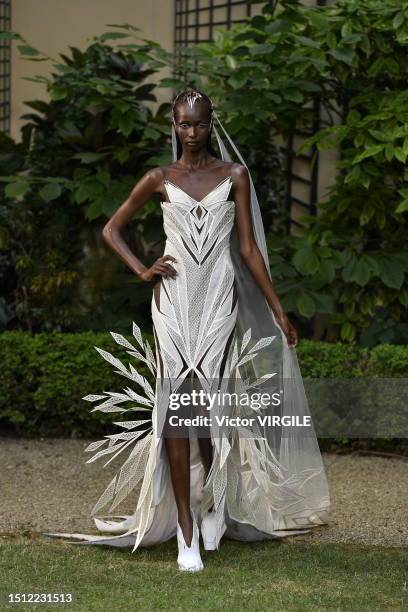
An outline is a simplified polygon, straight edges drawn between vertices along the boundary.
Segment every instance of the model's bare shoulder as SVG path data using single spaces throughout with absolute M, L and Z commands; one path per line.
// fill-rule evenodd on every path
M 154 191 L 159 190 L 163 182 L 165 176 L 165 172 L 163 168 L 159 166 L 151 169 L 147 171 L 144 175 L 141 180 L 147 185 L 149 185 L 150 189 Z
M 215 164 L 215 168 L 221 170 L 221 171 L 226 173 L 226 175 L 231 176 L 234 168 L 234 166 L 240 165 L 234 162 L 230 161 L 226 161 L 219 159 L 216 161 L 219 163 Z
M 249 173 L 247 167 L 237 162 L 233 162 L 231 168 L 231 175 L 234 185 L 239 185 L 244 186 L 249 185 Z

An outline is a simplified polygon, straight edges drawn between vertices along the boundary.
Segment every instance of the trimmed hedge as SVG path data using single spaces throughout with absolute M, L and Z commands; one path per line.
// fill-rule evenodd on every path
M 0 421 L 3 431 L 26 436 L 57 436 L 85 438 L 92 438 L 114 432 L 112 424 L 118 415 L 90 411 L 95 405 L 82 399 L 86 395 L 117 391 L 130 384 L 129 380 L 114 372 L 114 368 L 95 350 L 95 346 L 111 353 L 125 364 L 132 363 L 141 374 L 154 386 L 154 377 L 145 365 L 128 355 L 125 348 L 116 343 L 108 332 L 61 333 L 55 332 L 31 335 L 22 331 L 11 331 L 0 334 Z M 389 378 L 408 377 L 408 347 L 397 345 L 379 345 L 371 349 L 363 348 L 356 345 L 301 340 L 297 352 L 303 378 L 341 378 L 368 377 Z M 394 449 L 404 450 L 407 445 L 405 441 L 387 440 L 358 441 L 345 438 L 334 440 L 336 446 Z M 153 334 L 142 333 L 154 350 Z M 321 447 L 330 448 L 333 441 L 321 439 Z M 137 348 L 137 343 L 132 335 L 124 335 Z
M 64 333 L 54 332 L 31 335 L 21 331 L 11 331 L 0 334 L 0 360 L 2 364 L 0 371 L 0 424 L 17 433 L 32 436 L 63 436 L 83 438 L 90 438 L 112 432 L 112 421 L 117 420 L 117 415 L 91 411 L 95 404 L 82 400 L 85 395 L 118 391 L 132 382 L 117 374 L 109 363 L 95 350 L 94 345 L 111 353 L 125 364 L 132 363 L 140 373 L 152 383 L 152 374 L 147 367 L 127 354 L 125 348 L 117 344 L 109 333 L 86 332 L 82 333 Z M 130 334 L 125 338 L 137 348 L 137 342 Z M 144 337 L 153 346 L 153 335 L 143 333 Z

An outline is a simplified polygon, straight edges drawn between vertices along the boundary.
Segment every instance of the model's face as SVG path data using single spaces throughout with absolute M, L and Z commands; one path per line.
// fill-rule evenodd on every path
M 201 103 L 193 104 L 192 109 L 187 103 L 177 105 L 175 112 L 175 128 L 178 136 L 183 147 L 187 149 L 196 150 L 206 147 L 207 138 L 211 128 L 211 122 L 209 114 L 206 108 Z

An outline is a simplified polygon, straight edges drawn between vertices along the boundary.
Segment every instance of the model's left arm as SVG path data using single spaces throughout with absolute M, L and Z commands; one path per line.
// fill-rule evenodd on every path
M 294 347 L 298 344 L 298 337 L 297 332 L 289 320 L 277 295 L 265 264 L 264 258 L 257 245 L 254 234 L 251 212 L 250 199 L 250 185 L 249 174 L 247 168 L 239 164 L 234 164 L 232 172 L 234 190 L 235 210 L 235 222 L 239 239 L 239 250 L 242 258 L 256 282 L 264 294 L 269 305 L 273 311 L 277 322 L 282 329 L 286 336 L 289 346 Z

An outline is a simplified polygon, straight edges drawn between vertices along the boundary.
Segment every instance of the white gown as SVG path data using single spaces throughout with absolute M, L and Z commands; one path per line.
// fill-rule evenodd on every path
M 134 322 L 133 333 L 139 345 L 137 349 L 122 336 L 111 332 L 116 341 L 128 349 L 129 354 L 145 362 L 155 375 L 156 390 L 131 366 L 127 369 L 116 357 L 96 347 L 99 353 L 116 368 L 118 373 L 137 383 L 146 393 L 142 396 L 139 389 L 127 388 L 121 393 L 86 396 L 85 400 L 103 402 L 95 408 L 107 412 L 126 411 L 121 407 L 126 401 L 136 404 L 152 419 L 115 422 L 126 430 L 89 445 L 86 451 L 97 451 L 90 461 L 111 454 L 111 459 L 133 444 L 132 451 L 93 509 L 92 516 L 109 503 L 111 510 L 130 494 L 135 494 L 135 511 L 131 516 L 111 515 L 94 519 L 96 528 L 106 535 L 53 533 L 48 536 L 71 538 L 82 544 L 100 544 L 123 547 L 152 546 L 176 536 L 177 512 L 167 455 L 162 435 L 170 394 L 182 388 L 192 374 L 200 381 L 200 388 L 209 390 L 214 379 L 235 374 L 234 364 L 250 361 L 276 338 L 264 337 L 250 347 L 251 329 L 246 330 L 238 351 L 236 322 L 239 312 L 234 265 L 231 255 L 231 234 L 234 227 L 235 203 L 229 199 L 232 182 L 229 175 L 212 189 L 200 202 L 170 181 L 164 181 L 169 200 L 161 203 L 166 241 L 164 254 L 172 255 L 177 261 L 172 264 L 179 274 L 174 278 L 164 278 L 155 286 L 152 298 L 152 314 L 156 358 Z M 200 518 L 214 504 L 219 526 L 218 544 L 222 536 L 222 523 L 226 521 L 227 529 L 223 537 L 247 541 L 275 538 L 307 532 L 310 528 L 327 522 L 329 507 L 327 482 L 319 451 L 315 453 L 312 463 L 306 463 L 301 455 L 289 466 L 285 466 L 271 450 L 264 438 L 251 437 L 245 427 L 221 432 L 212 425 L 213 461 L 206 483 L 195 429 L 189 429 L 191 504 Z M 109 446 L 100 449 L 109 439 Z

